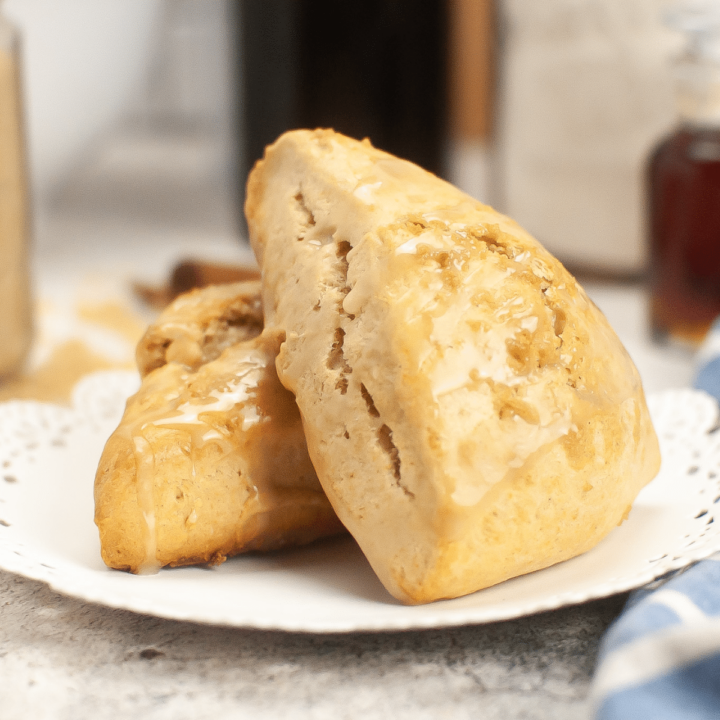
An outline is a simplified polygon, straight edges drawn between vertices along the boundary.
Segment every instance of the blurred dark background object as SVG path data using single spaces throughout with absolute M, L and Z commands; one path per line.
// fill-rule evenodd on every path
M 260 274 L 258 268 L 251 265 L 236 265 L 224 263 L 217 263 L 195 259 L 183 259 L 172 270 L 168 281 L 161 285 L 153 285 L 138 281 L 133 282 L 133 293 L 146 304 L 153 308 L 161 310 L 179 295 L 194 289 L 216 284 L 221 284 L 259 280 Z
M 286 130 L 299 127 L 329 127 L 359 139 L 368 136 L 377 147 L 410 160 L 435 173 L 443 175 L 448 119 L 447 45 L 448 29 L 448 3 L 443 0 L 369 0 L 363 3 L 339 3 L 332 0 L 239 0 L 240 61 L 243 84 L 240 121 L 242 138 L 240 176 L 245 177 L 266 146 Z

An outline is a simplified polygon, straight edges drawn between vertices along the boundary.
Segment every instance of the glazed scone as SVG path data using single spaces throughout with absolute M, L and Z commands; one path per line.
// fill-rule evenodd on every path
M 195 369 L 177 361 L 169 362 L 146 374 L 139 392 L 129 400 L 122 421 L 107 443 L 98 468 L 95 485 L 95 520 L 99 529 L 103 559 L 110 567 L 138 572 L 151 572 L 163 566 L 221 562 L 228 556 L 251 550 L 266 550 L 305 543 L 343 530 L 320 486 L 307 452 L 299 413 L 293 397 L 278 381 L 274 361 L 282 337 L 272 331 L 259 334 L 255 338 L 235 343 Z M 174 341 L 184 348 L 191 348 L 196 328 L 191 314 L 184 339 L 179 326 L 172 328 Z M 158 320 L 153 334 L 183 304 L 181 300 Z M 207 301 L 231 291 L 209 289 L 201 291 Z M 215 354 L 219 343 L 207 341 L 205 348 Z M 190 305 L 197 307 L 197 292 Z M 188 358 L 197 357 L 191 349 Z M 242 295 L 246 288 L 236 288 Z
M 263 329 L 263 319 L 259 281 L 252 281 L 211 286 L 193 290 L 177 297 L 148 329 L 137 346 L 136 361 L 142 377 L 168 362 L 176 362 L 194 370 L 204 363 L 217 358 L 224 349 L 238 342 L 257 336 Z
M 268 149 L 249 177 L 246 210 L 252 244 L 261 267 L 266 326 L 286 335 L 276 362 L 281 382 L 297 396 L 312 461 L 329 499 L 388 590 L 403 602 L 418 603 L 460 596 L 588 551 L 627 516 L 636 494 L 659 471 L 659 451 L 637 371 L 608 322 L 565 268 L 514 222 L 412 164 L 328 130 L 288 132 Z

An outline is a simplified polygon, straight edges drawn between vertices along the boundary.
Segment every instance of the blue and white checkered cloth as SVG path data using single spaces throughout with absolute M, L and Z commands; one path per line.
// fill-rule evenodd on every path
M 602 641 L 591 695 L 597 720 L 720 720 L 720 552 L 713 557 L 684 570 L 673 573 L 632 594 L 624 611 L 609 629 Z M 695 386 L 720 399 L 720 320 L 716 322 L 699 352 Z

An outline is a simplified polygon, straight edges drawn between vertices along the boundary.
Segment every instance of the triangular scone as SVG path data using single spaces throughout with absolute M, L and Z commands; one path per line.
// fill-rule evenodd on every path
M 266 550 L 307 542 L 342 529 L 319 484 L 307 452 L 300 417 L 293 396 L 279 384 L 274 363 L 281 338 L 276 332 L 262 332 L 258 287 L 256 283 L 205 289 L 177 299 L 148 331 L 138 347 L 141 371 L 156 367 L 145 376 L 140 391 L 128 401 L 123 420 L 108 441 L 99 465 L 95 487 L 96 514 L 103 558 L 109 566 L 135 572 L 152 571 L 159 567 L 220 562 L 230 555 L 249 550 Z M 239 336 L 252 338 L 234 342 Z
M 256 165 L 249 178 L 246 208 L 252 245 L 262 269 L 266 326 L 287 334 L 276 363 L 281 382 L 297 396 L 312 460 L 326 493 L 388 590 L 400 600 L 415 603 L 459 596 L 566 559 L 588 550 L 626 517 L 637 493 L 659 470 L 659 450 L 636 369 L 607 321 L 564 267 L 517 224 L 414 165 L 328 130 L 299 130 L 283 135 Z

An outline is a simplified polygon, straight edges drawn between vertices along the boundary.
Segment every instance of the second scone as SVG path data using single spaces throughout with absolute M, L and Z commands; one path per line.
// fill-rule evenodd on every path
M 657 473 L 660 455 L 636 369 L 608 323 L 565 268 L 517 224 L 414 165 L 328 130 L 288 132 L 268 149 L 249 177 L 246 209 L 252 245 L 262 269 L 265 324 L 286 336 L 276 363 L 281 382 L 297 396 L 312 461 L 328 497 L 388 590 L 400 600 L 415 603 L 459 596 L 575 556 L 591 548 L 625 518 L 637 493 Z
M 282 337 L 276 331 L 262 332 L 262 313 L 258 283 L 240 283 L 194 291 L 176 299 L 148 330 L 138 346 L 138 364 L 143 380 L 139 392 L 129 399 L 120 425 L 108 440 L 100 461 L 95 482 L 96 520 L 100 536 L 102 557 L 110 567 L 144 573 L 166 566 L 221 562 L 228 556 L 252 550 L 267 550 L 305 543 L 343 530 L 318 482 L 308 455 L 299 414 L 293 397 L 278 381 L 274 362 Z

